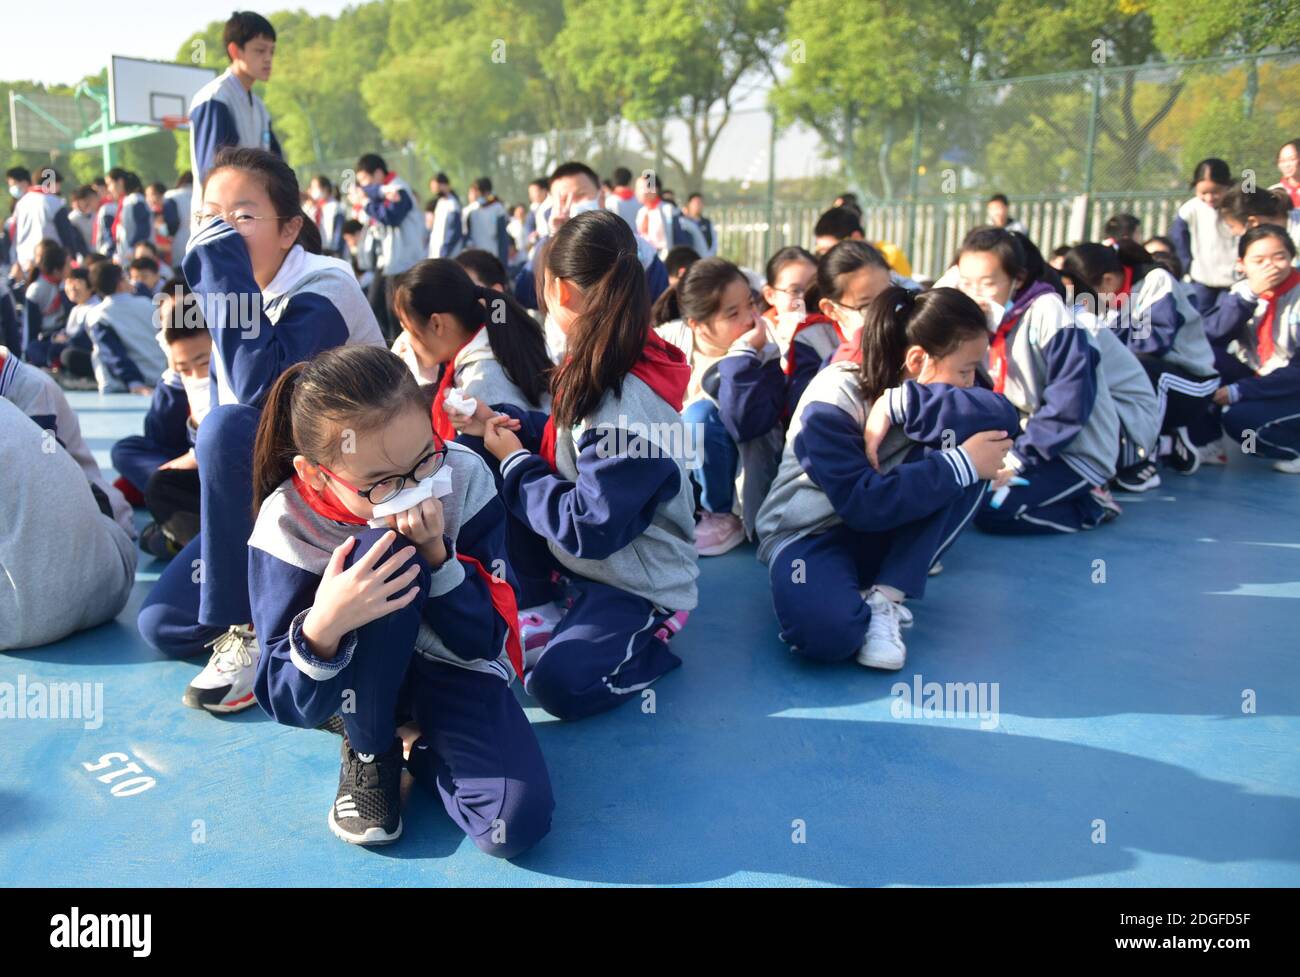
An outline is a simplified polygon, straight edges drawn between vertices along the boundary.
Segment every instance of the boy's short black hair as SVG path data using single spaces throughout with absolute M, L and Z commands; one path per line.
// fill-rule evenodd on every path
M 535 179 L 530 182 L 530 186 L 536 186 L 544 192 L 549 192 L 549 180 L 547 177 L 543 176 Z
M 24 167 L 20 166 L 16 166 L 6 170 L 5 176 L 17 182 L 31 182 L 31 172 Z
M 627 167 L 619 166 L 613 171 L 612 180 L 616 187 L 627 187 L 631 185 L 633 179 L 631 171 Z
M 69 270 L 66 276 L 66 280 L 76 280 L 84 282 L 89 286 L 90 281 L 88 269 L 83 267 L 77 267 Z
M 155 259 L 142 256 L 132 260 L 128 266 L 129 270 L 142 271 L 147 271 L 155 274 L 159 272 L 159 264 Z
M 671 248 L 665 257 L 664 262 L 667 275 L 671 278 L 679 271 L 684 271 L 702 257 L 691 247 L 682 245 Z
M 483 176 L 473 180 L 473 185 L 479 193 L 487 195 L 492 193 L 492 183 L 489 177 Z
M 1104 226 L 1104 233 L 1106 237 L 1117 239 L 1131 238 L 1135 236 L 1141 224 L 1140 218 L 1128 213 L 1118 213 L 1109 217 Z
M 148 185 L 146 189 L 151 190 L 159 196 L 164 196 L 168 188 L 162 182 L 153 182 Z
M 164 342 L 171 344 L 181 339 L 189 338 L 206 333 L 207 328 L 198 302 L 182 275 L 177 275 L 168 280 L 162 287 L 155 299 L 155 310 L 160 309 L 161 300 L 164 296 L 173 298 L 173 305 L 171 315 L 159 323 Z
M 135 246 L 136 248 L 143 246 L 156 258 L 159 254 L 159 250 L 157 245 L 151 240 L 145 239 L 138 242 Z
M 996 193 L 989 197 L 986 203 L 1000 203 L 1009 207 L 1009 201 L 1006 195 L 1001 193 Z
M 359 233 L 363 230 L 363 226 L 357 219 L 349 219 L 344 222 L 342 229 L 342 234 L 352 234 Z
M 591 167 L 579 161 L 568 161 L 556 167 L 549 176 L 549 183 L 553 183 L 558 179 L 583 175 L 589 178 L 595 188 L 600 189 L 600 179 L 598 175 Z
M 76 201 L 93 197 L 98 200 L 99 195 L 98 191 L 90 184 L 86 184 L 79 187 L 73 192 L 72 197 Z
M 388 168 L 384 159 L 377 154 L 372 153 L 368 153 L 361 156 L 358 161 L 356 169 L 360 172 L 372 173 L 378 171 L 388 172 Z
M 241 49 L 254 39 L 260 36 L 268 37 L 273 43 L 277 38 L 274 28 L 268 20 L 259 14 L 249 11 L 235 11 L 226 23 L 223 32 L 223 45 L 234 44 Z
M 117 292 L 123 279 L 123 269 L 118 265 L 110 261 L 106 261 L 96 264 L 90 271 L 90 283 L 93 290 L 102 297 L 107 297 Z
M 439 171 L 435 176 L 434 181 L 435 183 L 450 185 L 450 181 L 448 175 L 444 172 Z
M 833 237 L 839 240 L 847 240 L 855 233 L 864 233 L 860 218 L 854 211 L 844 207 L 833 207 L 822 214 L 815 225 L 813 234 L 814 238 L 825 237 Z

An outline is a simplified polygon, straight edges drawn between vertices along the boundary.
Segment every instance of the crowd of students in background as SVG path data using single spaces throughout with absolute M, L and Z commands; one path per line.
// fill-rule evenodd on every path
M 226 27 L 232 67 L 196 99 L 194 169 L 169 190 L 120 169 L 62 199 L 58 172 L 7 171 L 14 207 L 0 240 L 0 415 L 3 419 L 0 559 L 20 585 L 0 591 L 1 649 L 49 642 L 118 614 L 134 581 L 137 506 L 149 513 L 138 546 L 166 563 L 137 616 L 141 637 L 165 656 L 208 659 L 182 695 L 186 706 L 221 714 L 259 705 L 279 722 L 340 733 L 340 779 L 327 823 L 346 842 L 378 845 L 401 835 L 400 771 L 435 790 L 452 818 L 485 853 L 512 858 L 547 834 L 554 802 L 543 754 L 510 687 L 514 678 L 551 715 L 573 721 L 625 704 L 683 661 L 672 649 L 698 602 L 699 563 L 752 541 L 766 570 L 782 641 L 808 659 L 896 671 L 907 661 L 903 633 L 946 551 L 970 523 L 987 533 L 1077 534 L 1121 516 L 1114 492 L 1140 493 L 1242 450 L 1300 474 L 1299 142 L 1282 147 L 1278 188 L 1239 186 L 1224 160 L 1202 160 L 1168 234 L 1145 239 L 1133 215 L 1113 214 L 1098 241 L 1060 245 L 1046 258 L 998 194 L 937 282 L 919 281 L 896 243 L 868 239 L 856 197 L 840 196 L 802 243 L 782 247 L 758 270 L 725 259 L 698 192 L 680 206 L 652 173 L 617 168 L 606 181 L 582 161 L 567 161 L 529 186 L 529 203 L 506 208 L 487 177 L 473 181 L 464 204 L 441 173 L 426 206 L 379 154 L 362 155 L 345 195 L 322 175 L 301 189 L 250 86 L 269 75 L 276 34 L 258 14 L 240 13 Z M 86 385 L 150 397 L 142 431 L 113 446 L 114 484 L 102 477 L 62 389 Z

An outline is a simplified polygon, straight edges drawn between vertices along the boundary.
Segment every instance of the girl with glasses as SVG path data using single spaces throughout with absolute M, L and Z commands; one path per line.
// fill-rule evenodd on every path
M 249 545 L 252 616 L 263 647 L 254 685 L 258 703 L 281 724 L 311 728 L 340 716 L 344 733 L 338 790 L 328 815 L 329 830 L 346 842 L 365 845 L 392 842 L 402 834 L 399 788 L 402 767 L 439 795 L 451 819 L 486 853 L 510 859 L 533 845 L 548 832 L 553 801 L 541 750 L 509 684 L 522 665 L 513 588 L 497 570 L 506 565 L 504 508 L 487 464 L 467 447 L 445 442 L 433 431 L 427 398 L 400 359 L 384 349 L 339 347 L 289 369 L 275 382 L 259 425 L 253 471 L 256 522 Z M 376 506 L 443 469 L 450 470 L 450 493 L 423 499 L 372 528 Z

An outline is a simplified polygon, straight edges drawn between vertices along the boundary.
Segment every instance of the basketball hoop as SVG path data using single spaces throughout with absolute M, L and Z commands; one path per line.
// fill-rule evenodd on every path
M 188 117 L 177 115 L 163 115 L 160 120 L 164 129 L 169 130 L 174 130 L 179 128 L 188 124 Z

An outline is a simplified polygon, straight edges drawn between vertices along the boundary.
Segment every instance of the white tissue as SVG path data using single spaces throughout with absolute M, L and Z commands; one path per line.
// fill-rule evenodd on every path
M 374 528 L 384 528 L 387 524 L 385 517 L 403 512 L 434 496 L 441 498 L 451 493 L 453 487 L 451 469 L 445 465 L 431 476 L 404 489 L 391 499 L 374 507 L 373 516 L 367 523 Z
M 472 416 L 477 409 L 478 403 L 476 399 L 465 395 L 459 388 L 451 387 L 444 396 L 444 409 L 468 416 Z

